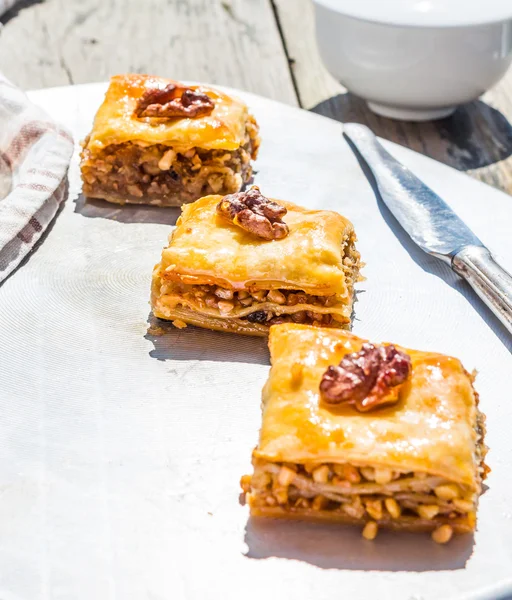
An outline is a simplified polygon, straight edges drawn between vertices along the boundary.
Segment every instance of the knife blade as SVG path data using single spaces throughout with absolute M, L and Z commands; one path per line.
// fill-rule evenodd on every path
M 343 132 L 367 164 L 375 179 L 380 196 L 402 227 L 416 244 L 426 252 L 449 264 L 454 271 L 468 281 L 478 295 L 508 329 L 512 334 L 512 276 L 497 263 L 487 248 L 471 230 L 452 210 L 445 201 L 419 179 L 407 168 L 388 153 L 368 127 L 355 123 L 346 123 L 343 127 Z

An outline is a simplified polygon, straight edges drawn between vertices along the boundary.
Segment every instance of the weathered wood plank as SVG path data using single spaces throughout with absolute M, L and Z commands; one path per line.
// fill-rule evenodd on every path
M 270 0 L 45 0 L 25 0 L 2 19 L 4 27 L 0 35 L 0 69 L 12 80 L 25 89 L 106 80 L 111 74 L 127 72 L 148 72 L 181 79 L 198 80 L 240 88 L 291 104 L 297 103 L 289 68 Z
M 482 99 L 459 108 L 452 117 L 435 122 L 419 123 L 406 123 L 379 117 L 370 112 L 364 102 L 351 94 L 328 74 L 321 61 L 315 42 L 313 9 L 309 0 L 273 0 L 289 57 L 298 94 L 302 106 L 329 117 L 342 121 L 354 121 L 364 123 L 371 127 L 378 135 L 416 150 L 461 170 L 466 171 L 477 178 L 512 194 L 512 68 L 496 88 L 484 95 Z

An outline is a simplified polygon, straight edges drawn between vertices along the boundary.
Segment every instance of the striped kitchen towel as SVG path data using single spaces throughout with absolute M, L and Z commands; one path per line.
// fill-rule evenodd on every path
M 0 75 L 0 283 L 10 274 L 33 248 L 55 216 L 67 190 L 66 176 L 74 145 L 70 133 L 51 119 L 44 111 L 33 104 L 22 91 Z
M 18 1 L 19 0 L 0 0 L 0 16 L 15 5 Z

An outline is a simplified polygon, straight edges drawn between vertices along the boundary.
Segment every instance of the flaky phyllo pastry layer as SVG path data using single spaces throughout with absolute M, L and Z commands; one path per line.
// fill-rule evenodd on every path
M 103 103 L 96 114 L 92 130 L 83 145 L 81 168 L 84 195 L 119 203 L 140 203 L 167 206 L 174 206 L 193 201 L 207 194 L 217 193 L 226 194 L 238 191 L 252 176 L 251 160 L 256 158 L 259 145 L 258 126 L 243 102 L 218 90 L 204 86 L 189 86 L 164 78 L 146 75 L 128 74 L 113 77 Z
M 354 284 L 359 278 L 359 254 L 355 248 L 355 235 L 352 224 L 339 214 L 330 211 L 308 210 L 288 202 L 278 201 L 280 207 L 286 207 L 284 238 L 265 239 L 225 218 L 217 210 L 222 196 L 208 196 L 184 207 L 167 247 L 163 250 L 161 262 L 154 269 L 152 289 L 152 308 L 155 316 L 172 321 L 178 328 L 190 324 L 211 329 L 250 335 L 266 336 L 270 325 L 281 322 L 297 322 L 329 327 L 349 327 L 354 295 Z
M 433 538 L 439 542 L 447 542 L 454 533 L 472 532 L 475 528 L 477 501 L 487 469 L 484 463 L 484 418 L 478 409 L 478 397 L 472 386 L 472 378 L 457 359 L 439 354 L 398 348 L 410 361 L 410 372 L 401 385 L 395 402 L 363 413 L 348 401 L 336 405 L 325 401 L 319 388 L 329 366 L 347 363 L 345 356 L 359 361 L 364 340 L 341 330 L 324 329 L 292 324 L 271 327 L 269 342 L 272 365 L 269 378 L 263 390 L 263 419 L 259 442 L 253 453 L 254 474 L 241 478 L 252 515 L 344 522 L 364 525 L 363 536 L 374 538 L 379 526 L 416 531 L 433 531 Z M 340 369 L 338 383 L 361 382 L 357 378 L 352 380 Z

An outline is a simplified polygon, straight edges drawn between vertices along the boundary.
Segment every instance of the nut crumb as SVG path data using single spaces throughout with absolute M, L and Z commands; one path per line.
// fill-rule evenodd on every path
M 179 329 L 183 329 L 187 327 L 187 324 L 183 321 L 180 319 L 176 319 L 172 321 L 172 323 L 175 327 Z
M 453 535 L 453 530 L 451 526 L 446 524 L 445 523 L 432 532 L 431 536 L 434 541 L 439 544 L 444 544 L 450 541 Z
M 167 330 L 163 327 L 156 325 L 151 324 L 148 328 L 147 330 L 147 334 L 149 335 L 156 336 L 161 336 L 165 334 Z
M 374 539 L 377 535 L 378 531 L 378 524 L 374 521 L 368 521 L 365 525 L 362 531 L 362 535 L 365 539 L 370 541 Z

